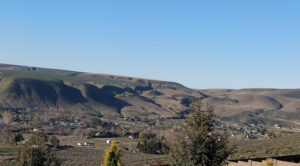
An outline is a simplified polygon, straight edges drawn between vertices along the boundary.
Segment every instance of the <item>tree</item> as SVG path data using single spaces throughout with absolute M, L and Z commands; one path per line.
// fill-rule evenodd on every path
M 168 154 L 169 150 L 169 147 L 164 143 L 160 140 L 156 140 L 153 139 L 149 140 L 144 140 L 142 144 L 139 142 L 138 141 L 137 148 L 137 150 L 138 148 L 140 152 L 151 154 Z
M 93 118 L 89 121 L 92 121 L 90 123 L 90 127 L 95 128 L 98 126 L 101 126 L 102 124 L 102 123 L 101 119 L 97 118 Z
M 143 132 L 139 132 L 139 139 L 144 139 L 145 137 Z
M 53 143 L 53 147 L 56 149 L 58 147 L 59 147 L 60 140 L 55 136 L 51 136 L 49 140 L 52 145 Z
M 272 160 L 268 159 L 264 165 L 265 166 L 273 166 L 273 164 Z
M 33 123 L 32 125 L 37 129 L 39 129 L 41 127 L 40 124 L 40 120 L 38 114 L 35 114 L 33 118 L 32 124 Z
M 121 157 L 120 153 L 121 149 L 119 145 L 114 142 L 116 141 L 112 141 L 111 145 L 105 152 L 104 160 L 104 164 L 100 165 L 103 166 L 120 166 L 120 155 Z
M 45 141 L 46 137 L 38 132 L 33 132 L 29 143 L 24 144 L 21 148 L 17 155 L 16 160 L 16 165 L 21 166 L 60 166 L 62 161 L 58 159 L 51 150 L 47 145 L 46 147 Z
M 15 142 L 17 146 L 17 143 L 23 140 L 24 140 L 23 135 L 20 133 L 19 133 L 15 135 Z
M 190 114 L 186 118 L 185 123 L 182 125 L 181 130 L 177 136 L 177 141 L 172 147 L 170 155 L 171 160 L 174 165 L 187 166 L 218 166 L 223 165 L 226 161 L 227 157 L 233 152 L 233 148 L 228 146 L 228 134 L 224 131 L 217 128 L 213 113 L 214 107 L 208 104 L 204 104 L 198 99 L 191 103 L 190 108 Z

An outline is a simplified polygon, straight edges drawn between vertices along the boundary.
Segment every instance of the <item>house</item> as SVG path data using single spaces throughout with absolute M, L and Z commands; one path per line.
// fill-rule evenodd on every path
M 275 129 L 276 128 L 280 128 L 281 127 L 277 124 L 274 124 Z
M 94 143 L 85 142 L 81 143 L 77 143 L 78 146 L 94 146 L 96 144 Z
M 84 142 L 83 145 L 86 146 L 94 146 L 95 143 Z

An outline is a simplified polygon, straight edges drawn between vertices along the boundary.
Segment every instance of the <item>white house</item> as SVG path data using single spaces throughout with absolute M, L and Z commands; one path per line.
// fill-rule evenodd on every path
M 109 144 L 111 143 L 111 140 L 107 140 L 106 143 Z

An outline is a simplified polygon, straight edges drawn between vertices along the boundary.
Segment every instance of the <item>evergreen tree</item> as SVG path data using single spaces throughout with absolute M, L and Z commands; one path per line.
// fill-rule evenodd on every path
M 17 146 L 17 143 L 24 140 L 23 135 L 20 133 L 19 133 L 15 135 L 15 143 Z
M 119 145 L 114 142 L 116 141 L 112 141 L 111 145 L 105 152 L 104 160 L 104 164 L 100 165 L 103 166 L 120 166 L 120 155 L 121 157 L 120 153 L 121 149 Z
M 187 166 L 219 166 L 223 165 L 226 161 L 227 157 L 233 152 L 233 148 L 229 147 L 228 142 L 228 134 L 224 131 L 216 127 L 215 124 L 214 113 L 213 115 L 214 108 L 208 104 L 204 104 L 198 99 L 191 103 L 190 108 L 190 114 L 186 118 L 185 123 L 182 125 L 180 133 L 178 135 L 178 140 L 172 147 L 170 155 L 172 161 L 174 165 Z
M 273 166 L 273 164 L 272 160 L 269 159 L 269 161 L 268 159 L 264 165 L 265 166 Z

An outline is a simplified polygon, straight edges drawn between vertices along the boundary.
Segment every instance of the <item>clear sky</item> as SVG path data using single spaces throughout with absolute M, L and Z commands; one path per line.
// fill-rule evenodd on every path
M 188 87 L 201 89 L 208 88 L 300 88 L 300 0 L 208 0 L 204 1 L 196 0 L 105 0 L 18 0 L 0 1 L 0 63 L 4 63 L 63 69 L 149 78 L 179 82 Z

